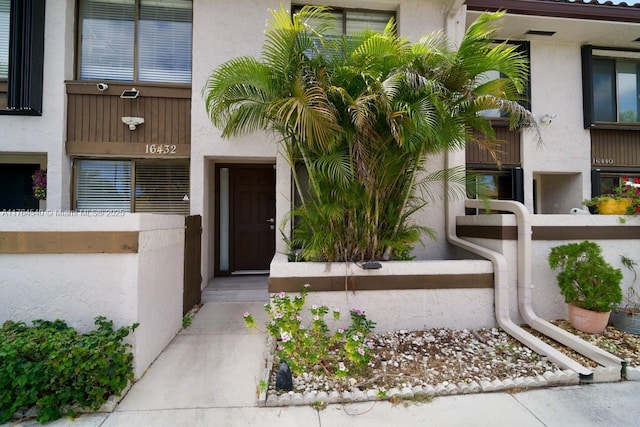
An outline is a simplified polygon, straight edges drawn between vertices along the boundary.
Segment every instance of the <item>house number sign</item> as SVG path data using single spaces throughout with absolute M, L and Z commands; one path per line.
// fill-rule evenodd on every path
M 605 165 L 610 164 L 614 164 L 614 159 L 610 158 L 594 158 L 593 161 L 594 164 L 600 164 Z
M 172 154 L 176 154 L 177 150 L 177 145 L 161 144 L 145 144 L 145 154 L 166 155 Z

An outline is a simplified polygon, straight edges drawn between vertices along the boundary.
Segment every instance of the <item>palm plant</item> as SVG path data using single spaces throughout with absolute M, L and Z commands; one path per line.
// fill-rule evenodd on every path
M 490 122 L 479 112 L 497 108 L 509 112 L 511 126 L 515 128 L 531 121 L 531 115 L 516 102 L 525 85 L 528 70 L 526 62 L 513 46 L 493 43 L 494 22 L 502 13 L 484 14 L 469 28 L 458 49 L 454 49 L 441 33 L 426 36 L 413 44 L 396 34 L 394 22 L 390 21 L 382 33 L 366 31 L 337 38 L 331 35 L 332 18 L 326 7 L 305 7 L 293 16 L 283 9 L 272 11 L 260 60 L 250 57 L 232 59 L 213 70 L 203 91 L 209 116 L 225 137 L 258 130 L 267 130 L 275 134 L 291 165 L 299 202 L 292 212 L 296 225 L 289 245 L 299 248 L 303 259 L 322 261 L 364 261 L 377 259 L 406 258 L 424 233 L 432 235 L 432 230 L 410 224 L 411 215 L 426 205 L 427 196 L 432 196 L 433 182 L 444 177 L 451 183 L 464 176 L 463 169 L 429 172 L 424 167 L 428 156 L 460 148 L 469 141 L 490 146 L 495 143 Z M 498 71 L 504 77 L 483 82 L 487 71 Z M 474 128 L 487 136 L 481 140 L 473 137 Z M 304 164 L 305 176 L 299 173 L 298 164 Z

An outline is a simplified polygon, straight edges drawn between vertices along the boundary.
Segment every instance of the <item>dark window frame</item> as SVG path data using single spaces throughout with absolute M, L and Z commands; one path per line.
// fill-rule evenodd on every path
M 592 128 L 624 130 L 624 129 L 635 130 L 640 130 L 640 116 L 636 122 L 622 122 L 618 121 L 617 88 L 615 85 L 616 75 L 615 64 L 620 61 L 629 61 L 637 63 L 640 68 L 640 59 L 636 59 L 622 58 L 615 55 L 616 52 L 627 52 L 640 53 L 640 49 L 626 48 L 616 48 L 588 45 L 581 46 L 582 68 L 583 106 L 583 124 L 585 129 Z M 595 103 L 593 89 L 594 77 L 594 61 L 610 61 L 614 64 L 613 81 L 613 96 L 615 121 L 597 121 L 595 115 Z M 611 52 L 612 56 L 594 55 L 593 50 Z M 640 91 L 640 71 L 637 75 L 639 82 L 638 90 Z M 640 114 L 640 99 L 637 108 Z
M 42 116 L 43 95 L 45 10 L 45 0 L 11 0 L 10 5 L 9 60 L 8 76 L 6 80 L 6 107 L 0 109 L 0 115 L 19 115 Z
M 352 12 L 359 13 L 368 13 L 372 14 L 385 15 L 392 14 L 394 20 L 397 26 L 397 11 L 395 10 L 368 9 L 364 8 L 351 8 L 327 6 L 330 10 L 331 13 L 342 13 L 342 27 L 341 31 L 343 36 L 347 34 L 346 28 L 347 24 L 347 13 Z M 308 6 L 312 4 L 294 4 L 291 8 L 291 13 L 296 13 L 300 11 L 304 6 Z

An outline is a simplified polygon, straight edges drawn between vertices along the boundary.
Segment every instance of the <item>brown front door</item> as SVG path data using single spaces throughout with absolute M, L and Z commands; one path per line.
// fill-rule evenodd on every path
M 269 270 L 269 266 L 275 252 L 275 171 L 272 165 L 238 165 L 230 168 L 231 197 L 231 236 L 230 240 L 231 264 L 231 271 Z

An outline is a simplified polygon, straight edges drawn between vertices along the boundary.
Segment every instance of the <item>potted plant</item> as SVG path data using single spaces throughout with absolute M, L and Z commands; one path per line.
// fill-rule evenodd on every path
M 34 198 L 38 200 L 46 200 L 46 189 L 47 175 L 47 171 L 39 169 L 32 175 L 33 184 L 32 189 Z
M 598 213 L 603 214 L 625 214 L 630 215 L 634 214 L 640 210 L 640 178 L 634 178 L 622 177 L 622 183 L 612 191 L 613 193 L 594 197 L 583 201 L 583 205 L 595 207 Z
M 584 241 L 580 243 L 571 243 L 553 247 L 548 257 L 548 261 L 551 268 L 559 272 L 556 277 L 561 292 L 569 306 L 569 320 L 573 327 L 586 333 L 602 333 L 608 322 L 611 310 L 615 309 L 622 301 L 621 283 L 623 276 L 621 270 L 615 268 L 605 261 L 602 255 L 602 250 L 598 244 L 590 241 Z
M 635 285 L 637 278 L 637 273 L 635 269 L 637 262 L 627 256 L 622 256 L 621 259 L 622 264 L 633 273 L 633 281 L 627 290 L 624 299 L 624 304 L 618 307 L 611 313 L 610 324 L 620 330 L 638 335 L 640 335 L 640 295 L 635 289 Z

